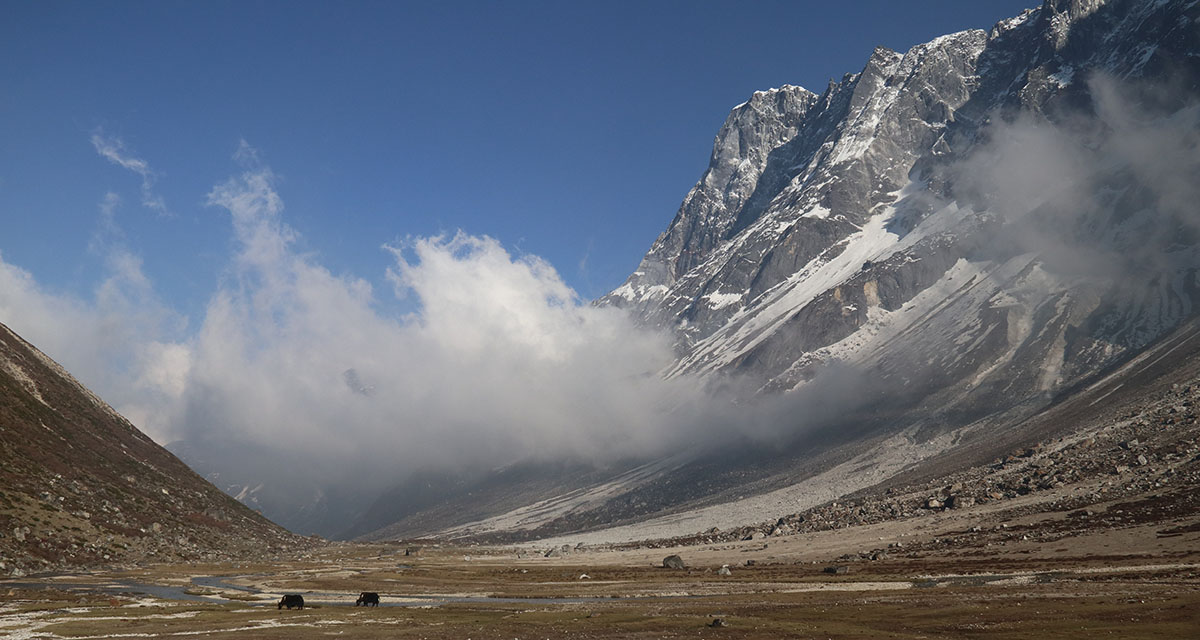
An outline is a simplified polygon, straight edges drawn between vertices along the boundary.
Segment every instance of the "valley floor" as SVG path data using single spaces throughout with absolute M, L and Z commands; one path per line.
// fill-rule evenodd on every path
M 549 557 L 531 547 L 335 544 L 274 564 L 164 565 L 98 573 L 33 577 L 0 583 L 0 635 L 10 638 L 320 638 L 334 636 L 361 638 L 964 638 L 1093 637 L 1194 638 L 1200 631 L 1200 513 L 1155 509 L 1155 491 L 1090 506 L 1091 516 L 1054 510 L 1055 500 L 1028 496 L 1028 504 L 999 503 L 939 512 L 924 517 L 765 539 L 668 547 L 583 547 Z M 278 610 L 275 604 L 282 593 L 303 593 L 307 606 L 302 610 Z M 384 605 L 369 609 L 352 606 L 359 591 L 378 591 Z M 679 554 L 688 568 L 662 569 L 665 555 Z M 1125 519 L 1104 520 L 1103 513 L 1128 513 Z

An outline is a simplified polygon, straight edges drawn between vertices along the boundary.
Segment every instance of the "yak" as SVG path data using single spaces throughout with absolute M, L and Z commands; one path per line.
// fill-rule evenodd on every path
M 380 601 L 378 593 L 372 592 L 362 592 L 356 601 L 355 606 L 378 606 Z
M 277 609 L 281 609 L 286 606 L 289 610 L 295 607 L 302 609 L 304 608 L 304 601 L 302 596 L 298 594 L 284 594 L 278 604 Z

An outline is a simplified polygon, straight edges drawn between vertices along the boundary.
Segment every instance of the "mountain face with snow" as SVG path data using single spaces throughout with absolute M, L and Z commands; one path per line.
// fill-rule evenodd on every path
M 949 424 L 1020 406 L 1042 406 L 1051 396 L 1135 353 L 1194 313 L 1200 253 L 1195 242 L 1200 223 L 1189 175 L 1197 175 L 1197 80 L 1200 76 L 1200 9 L 1194 1 L 1049 0 L 992 28 L 945 35 L 904 53 L 877 48 L 864 68 L 817 94 L 793 85 L 758 93 L 733 110 L 717 135 L 709 166 L 628 281 L 599 302 L 630 310 L 643 324 L 674 332 L 679 362 L 666 374 L 743 377 L 761 394 L 798 391 L 832 365 L 853 367 L 886 402 L 922 407 L 921 419 Z

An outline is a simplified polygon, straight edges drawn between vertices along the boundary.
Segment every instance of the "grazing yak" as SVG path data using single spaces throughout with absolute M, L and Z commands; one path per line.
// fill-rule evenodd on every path
M 380 601 L 378 593 L 372 592 L 362 592 L 356 601 L 355 606 L 378 606 Z
M 277 609 L 281 609 L 286 606 L 289 610 L 295 607 L 302 609 L 304 608 L 304 601 L 302 596 L 298 594 L 284 594 L 278 604 Z

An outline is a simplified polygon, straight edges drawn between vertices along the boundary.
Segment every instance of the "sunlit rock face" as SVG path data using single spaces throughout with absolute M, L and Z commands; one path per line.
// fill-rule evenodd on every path
M 855 367 L 882 397 L 922 404 L 926 415 L 973 416 L 1044 399 L 1138 351 L 1194 313 L 1200 216 L 1183 204 L 1200 195 L 1184 176 L 1196 169 L 1196 153 L 1187 151 L 1197 135 L 1195 80 L 1200 76 L 1200 8 L 1188 1 L 1146 2 L 1049 0 L 1042 6 L 983 30 L 946 35 L 902 53 L 877 48 L 863 69 L 816 93 L 790 86 L 759 93 L 733 110 L 717 136 L 709 167 L 629 280 L 599 302 L 629 309 L 645 324 L 674 331 L 679 362 L 667 372 L 747 377 L 759 393 L 796 390 L 834 362 Z

